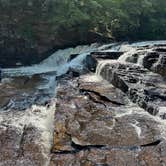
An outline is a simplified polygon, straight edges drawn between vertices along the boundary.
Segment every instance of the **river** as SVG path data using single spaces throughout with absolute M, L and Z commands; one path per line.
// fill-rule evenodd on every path
M 130 44 L 126 42 L 122 43 L 114 43 L 102 45 L 100 44 L 94 44 L 83 46 L 78 46 L 74 48 L 69 48 L 57 51 L 39 64 L 27 67 L 23 67 L 6 69 L 2 69 L 2 80 L 0 84 L 0 128 L 5 131 L 3 135 L 7 134 L 8 139 L 7 146 L 10 145 L 10 149 L 8 153 L 11 154 L 16 153 L 16 151 L 20 150 L 20 146 L 26 146 L 24 150 L 24 157 L 18 160 L 16 164 L 20 165 L 25 162 L 26 164 L 33 165 L 33 159 L 27 161 L 26 157 L 32 153 L 33 158 L 37 154 L 32 152 L 37 149 L 38 158 L 45 158 L 44 161 L 40 160 L 44 165 L 48 165 L 50 159 L 49 155 L 53 140 L 54 122 L 54 117 L 56 106 L 56 87 L 61 86 L 56 83 L 57 76 L 60 76 L 66 73 L 71 67 L 78 71 L 84 67 L 83 61 L 87 55 L 94 51 L 103 52 L 111 52 L 118 51 L 125 52 L 115 61 L 122 64 L 131 63 L 134 67 L 132 56 L 138 47 L 144 47 L 158 45 L 166 45 L 166 41 L 149 41 L 147 42 L 139 42 Z M 102 76 L 108 81 L 112 81 L 108 72 L 107 68 L 105 68 L 106 64 L 114 63 L 114 60 L 99 61 L 94 78 Z M 141 137 L 141 130 L 136 122 L 131 124 L 136 131 L 138 136 Z M 127 112 L 124 108 L 124 115 L 121 113 L 115 116 L 118 118 L 133 113 L 130 109 L 126 108 Z M 165 120 L 161 120 L 159 116 L 154 118 L 160 123 L 165 135 Z M 144 56 L 140 55 L 135 63 L 138 66 L 143 66 L 143 60 Z M 71 54 L 78 54 L 75 58 L 70 61 L 69 60 Z M 160 113 L 165 113 L 165 107 L 161 107 Z M 5 152 L 6 147 L 4 146 L 0 152 L 1 154 Z M 6 160 L 3 162 L 9 162 L 8 165 L 11 165 L 10 161 Z M 125 71 L 131 70 L 128 67 Z M 106 71 L 104 75 L 101 72 Z M 20 157 L 23 154 L 19 152 Z M 31 147 L 28 151 L 27 147 Z M 10 134 L 14 132 L 16 134 Z

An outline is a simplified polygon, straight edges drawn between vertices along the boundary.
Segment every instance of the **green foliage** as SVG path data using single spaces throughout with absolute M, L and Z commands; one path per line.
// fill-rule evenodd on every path
M 166 0 L 0 0 L 0 21 L 1 27 L 7 28 L 12 26 L 15 32 L 13 33 L 15 34 L 29 38 L 37 39 L 38 35 L 44 32 L 46 36 L 58 35 L 64 32 L 77 31 L 79 37 L 89 32 L 93 32 L 107 37 L 111 37 L 115 39 L 122 40 L 130 39 L 134 40 L 139 39 L 166 39 Z

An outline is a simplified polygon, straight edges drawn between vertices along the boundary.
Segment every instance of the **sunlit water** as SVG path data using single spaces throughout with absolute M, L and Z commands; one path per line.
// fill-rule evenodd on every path
M 89 53 L 93 51 L 123 51 L 124 53 L 117 61 L 121 63 L 126 63 L 127 58 L 131 56 L 135 51 L 137 47 L 150 45 L 154 45 L 158 44 L 159 45 L 166 44 L 166 41 L 151 41 L 147 42 L 141 42 L 130 44 L 126 43 L 112 43 L 100 46 L 98 44 L 94 44 L 82 46 L 78 46 L 74 48 L 68 48 L 63 50 L 59 50 L 54 53 L 49 57 L 38 64 L 32 66 L 4 69 L 2 71 L 2 75 L 3 79 L 1 85 L 1 91 L 0 96 L 1 102 L 0 106 L 1 110 L 3 107 L 6 109 L 15 107 L 13 103 L 17 103 L 17 107 L 19 110 L 19 102 L 26 108 L 26 102 L 32 103 L 32 104 L 36 103 L 40 104 L 39 100 L 42 100 L 42 95 L 46 97 L 46 99 L 54 95 L 56 83 L 56 77 L 63 74 L 67 72 L 70 67 L 78 69 L 81 69 L 83 66 L 82 62 Z M 99 76 L 102 69 L 107 63 L 114 63 L 114 60 L 108 60 L 106 61 L 104 60 L 99 62 L 96 71 L 97 75 Z M 68 62 L 68 60 L 71 54 L 80 54 L 76 58 Z M 137 63 L 141 65 L 143 57 L 144 56 L 140 56 Z M 27 106 L 30 106 L 29 103 Z M 35 96 L 39 96 L 38 98 Z
M 166 41 L 152 41 L 150 42 L 144 42 L 131 44 L 125 43 L 113 43 L 104 45 L 99 47 L 96 43 L 89 46 L 79 46 L 75 48 L 69 48 L 64 50 L 60 50 L 56 52 L 46 59 L 39 64 L 27 67 L 23 67 L 7 69 L 2 69 L 2 74 L 3 78 L 0 84 L 0 122 L 7 123 L 11 126 L 15 126 L 18 130 L 23 130 L 24 125 L 25 126 L 31 125 L 38 129 L 36 133 L 37 136 L 38 132 L 41 136 L 40 139 L 36 139 L 36 143 L 41 145 L 43 155 L 46 156 L 46 162 L 50 163 L 49 162 L 49 155 L 52 143 L 53 134 L 54 126 L 54 118 L 56 99 L 55 100 L 56 80 L 56 76 L 61 75 L 67 72 L 70 67 L 82 69 L 83 65 L 82 62 L 88 54 L 92 51 L 106 51 L 124 51 L 124 53 L 117 61 L 120 63 L 126 63 L 127 58 L 131 56 L 135 51 L 136 47 L 141 46 L 151 45 L 158 44 L 166 44 Z M 117 118 L 128 116 L 134 114 L 138 114 L 143 117 L 146 116 L 149 118 L 154 119 L 154 121 L 158 122 L 161 133 L 163 138 L 166 139 L 166 121 L 161 119 L 159 116 L 154 117 L 137 106 L 132 104 L 128 106 L 124 106 L 122 110 L 117 109 L 116 114 Z M 100 75 L 102 68 L 108 63 L 114 63 L 116 60 L 104 60 L 99 62 L 96 70 L 96 74 L 92 77 L 86 77 L 87 81 L 91 80 L 93 82 L 103 81 Z M 130 124 L 135 130 L 139 138 L 143 137 L 141 128 L 140 128 L 138 120 Z M 76 58 L 69 62 L 68 61 L 71 54 L 79 54 Z M 161 107 L 159 113 L 166 112 L 165 107 Z M 143 56 L 139 58 L 138 65 L 141 65 Z M 13 110 L 19 111 L 18 115 L 12 114 Z M 8 116 L 5 115 L 3 111 L 10 112 Z
M 97 44 L 90 44 L 92 45 L 78 46 L 74 48 L 69 48 L 62 50 L 57 51 L 49 57 L 38 64 L 32 66 L 4 69 L 2 71 L 2 75 L 3 79 L 0 85 L 1 86 L 0 101 L 0 110 L 9 110 L 13 109 L 24 110 L 34 104 L 39 104 L 37 105 L 43 104 L 50 98 L 51 98 L 55 95 L 56 77 L 66 73 L 70 67 L 75 68 L 81 69 L 83 66 L 83 61 L 88 54 L 93 51 L 97 48 Z M 68 62 L 71 54 L 79 54 L 76 58 Z
M 36 74 L 50 73 L 52 72 L 63 73 L 63 72 L 65 73 L 68 68 L 69 64 L 67 62 L 71 54 L 79 54 L 81 55 L 76 58 L 78 59 L 77 61 L 75 60 L 70 64 L 75 65 L 79 65 L 79 63 L 81 63 L 82 58 L 84 58 L 89 52 L 94 50 L 97 46 L 97 44 L 93 44 L 89 46 L 88 45 L 84 46 L 78 46 L 74 48 L 68 48 L 63 50 L 59 50 L 52 54 L 51 56 L 44 60 L 40 63 L 32 66 L 24 67 L 13 68 L 5 69 L 2 70 L 2 75 L 5 77 L 10 76 L 8 77 L 19 76 L 30 76 Z M 75 61 L 78 64 L 74 64 Z

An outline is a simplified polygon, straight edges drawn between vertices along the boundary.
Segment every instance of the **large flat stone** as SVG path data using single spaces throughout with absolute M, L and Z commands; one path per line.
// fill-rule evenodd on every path
M 50 166 L 58 165 L 62 166 L 73 165 L 85 165 L 89 166 L 102 165 L 126 165 L 124 164 L 135 165 L 144 162 L 158 164 L 158 157 L 162 158 L 161 154 L 156 150 L 160 143 L 162 143 L 163 137 L 159 128 L 159 122 L 154 120 L 149 114 L 145 114 L 143 109 L 141 109 L 127 100 L 127 96 L 121 91 L 115 88 L 107 82 L 90 75 L 86 75 L 72 80 L 63 80 L 57 91 L 57 103 L 55 115 L 54 134 L 54 140 L 52 148 L 52 154 Z M 123 105 L 112 104 L 112 100 L 115 102 L 123 101 Z M 118 98 L 118 94 L 122 94 L 123 98 L 122 99 Z M 90 93 L 95 93 L 95 97 Z M 116 99 L 112 96 L 117 95 Z M 98 95 L 98 99 L 94 98 Z M 146 157 L 144 158 L 143 153 Z

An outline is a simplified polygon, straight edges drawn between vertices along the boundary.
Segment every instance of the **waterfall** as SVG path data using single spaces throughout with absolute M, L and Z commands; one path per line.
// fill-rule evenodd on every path
M 126 51 L 122 56 L 121 55 L 117 61 L 121 63 L 126 63 L 127 62 L 127 58 L 131 57 L 135 52 L 137 50 L 135 49 L 131 47 L 130 46 L 130 51 Z
M 129 63 L 133 63 L 128 61 L 128 59 L 134 55 L 134 54 L 138 52 L 138 48 L 142 47 L 146 47 L 146 46 L 150 47 L 156 45 L 166 45 L 166 40 L 162 40 L 164 41 L 154 41 L 136 42 L 131 44 L 124 42 L 126 43 L 116 43 L 104 45 L 100 47 L 100 50 L 110 51 L 120 51 L 125 53 L 122 55 L 117 59 L 116 62 L 124 64 Z M 115 61 L 115 60 L 102 60 L 98 62 L 98 65 L 96 71 L 96 75 L 98 75 L 99 76 L 103 67 L 108 64 L 110 63 L 114 63 Z M 141 50 L 139 56 L 138 54 L 136 65 L 142 66 L 143 65 L 143 61 L 146 55 L 146 53 L 144 52 L 141 53 Z M 153 68 L 156 68 L 154 67 L 158 64 L 154 64 Z M 144 48 L 145 50 L 147 49 L 145 48 Z
M 78 61 L 81 61 L 86 55 L 84 54 L 87 54 L 97 48 L 97 44 L 91 44 L 90 46 L 88 45 L 82 46 L 78 46 L 74 48 L 68 48 L 63 50 L 59 50 L 52 54 L 51 56 L 44 60 L 39 64 L 34 65 L 26 67 L 13 68 L 5 69 L 2 70 L 2 75 L 3 77 L 24 76 L 30 76 L 36 74 L 50 73 L 52 72 L 62 74 L 68 70 L 69 65 L 67 62 L 71 54 L 81 54 L 76 58 L 77 60 L 72 61 L 71 65 L 73 65 L 77 63 L 81 63 Z
M 138 42 L 132 43 L 131 46 L 136 47 L 141 47 L 148 46 L 161 45 L 165 45 L 166 44 L 166 40 L 161 40 L 157 41 L 150 41 Z
M 114 60 L 101 60 L 100 62 L 99 60 L 96 70 L 96 75 L 99 76 L 100 76 L 102 70 L 104 66 L 106 66 L 108 64 L 114 63 L 118 61 Z
M 161 61 L 163 57 L 163 53 L 162 53 L 152 67 L 154 70 L 152 71 L 147 68 L 146 64 L 149 61 L 144 58 L 149 54 L 147 53 L 153 52 L 156 48 L 161 46 L 165 44 L 166 46 L 166 41 L 160 41 L 152 42 L 154 41 L 150 42 L 146 42 L 130 44 L 126 44 L 119 47 L 119 51 L 125 52 L 116 60 L 112 60 L 108 59 L 104 60 L 98 59 L 98 64 L 96 70 L 96 76 L 99 76 L 111 83 L 116 87 L 121 89 L 124 92 L 131 97 L 131 101 L 138 104 L 139 106 L 147 111 L 152 108 L 154 109 L 154 112 L 149 112 L 153 115 L 157 116 L 160 118 L 165 118 L 166 116 L 166 109 L 165 105 L 163 101 L 164 101 L 165 94 L 161 94 L 161 97 L 159 94 L 159 97 L 158 102 L 155 98 L 158 94 L 162 93 L 162 91 L 165 91 L 165 83 L 161 76 L 155 73 L 155 68 L 161 64 L 162 64 Z M 150 98 L 152 94 L 154 102 L 150 103 L 150 101 L 146 102 L 144 98 Z M 132 90 L 138 89 L 138 91 L 136 90 L 137 94 L 137 95 L 129 95 L 133 91 L 129 91 L 132 89 Z M 141 102 L 145 102 L 147 106 L 143 106 Z M 160 84 L 157 83 L 157 80 L 160 80 L 161 78 Z M 138 129 L 136 125 L 133 126 L 137 129 Z M 151 46 L 156 45 L 156 47 L 151 47 Z M 161 101 L 161 106 L 157 106 L 159 105 Z M 136 98 L 133 100 L 133 96 Z M 156 102 L 158 104 L 152 104 Z M 140 133 L 139 129 L 137 133 Z M 156 111 L 158 112 L 156 114 L 155 111 Z M 108 49 L 112 51 L 110 48 Z M 131 58 L 135 58 L 134 60 Z M 146 46 L 148 47 L 143 47 Z M 154 81 L 154 86 L 153 84 Z
M 84 58 L 92 51 L 101 51 L 99 52 L 106 51 L 119 51 L 124 52 L 124 54 L 120 56 L 117 62 L 122 63 L 126 63 L 127 59 L 133 55 L 136 52 L 137 48 L 146 46 L 161 45 L 166 44 L 166 41 L 148 41 L 146 42 L 139 42 L 130 44 L 125 42 L 126 43 L 113 43 L 100 46 L 97 44 L 86 45 L 82 46 L 78 46 L 74 48 L 68 48 L 63 50 L 59 50 L 54 53 L 49 57 L 38 64 L 26 67 L 12 68 L 6 69 L 2 69 L 2 76 L 4 77 L 25 76 L 31 76 L 35 74 L 40 74 L 51 73 L 59 75 L 63 74 L 67 71 L 69 67 L 73 67 L 80 68 L 82 67 L 81 64 Z M 96 74 L 99 75 L 103 67 L 108 63 L 113 63 L 116 61 L 110 60 L 102 60 L 104 61 L 100 61 L 98 67 L 97 65 Z M 142 54 L 138 56 L 137 65 L 142 65 L 145 54 Z M 67 62 L 71 54 L 79 54 L 77 57 L 70 62 Z
M 104 66 L 108 64 L 117 62 L 122 63 L 126 63 L 127 58 L 131 56 L 135 51 L 135 48 L 131 47 L 128 43 L 124 43 L 120 44 L 115 44 L 107 45 L 100 48 L 104 49 L 103 48 L 107 49 L 104 51 L 113 51 L 117 52 L 115 51 L 121 51 L 125 53 L 118 58 L 120 59 L 114 60 L 100 60 L 98 63 L 98 65 L 96 69 L 96 75 L 100 76 L 102 70 Z

